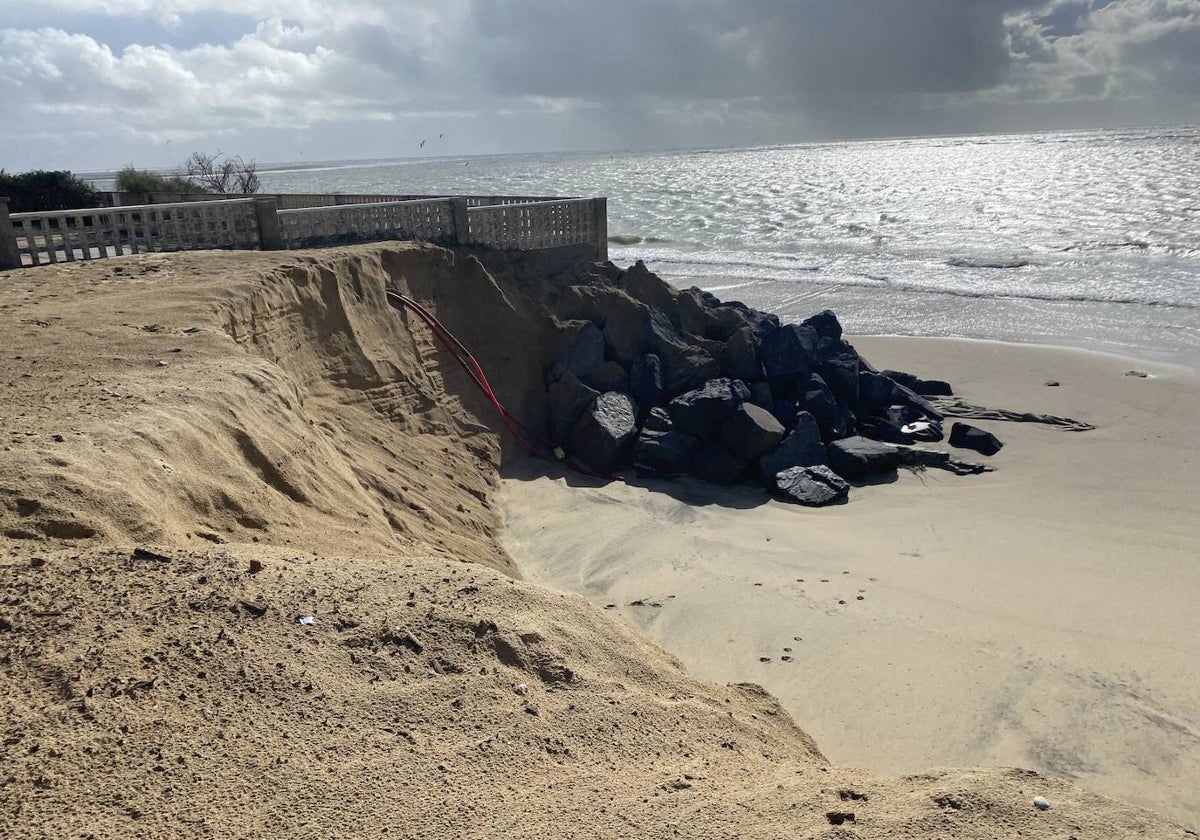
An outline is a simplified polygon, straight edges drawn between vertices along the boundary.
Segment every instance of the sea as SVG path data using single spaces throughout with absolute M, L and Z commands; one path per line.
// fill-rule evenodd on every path
M 857 334 L 961 337 L 1069 346 L 1200 368 L 1200 126 L 803 143 L 735 148 L 414 158 L 284 166 L 260 173 L 265 191 L 608 196 L 609 258 L 621 266 L 643 259 L 652 270 L 679 287 L 696 286 L 796 321 L 826 307 L 837 312 L 848 332 Z

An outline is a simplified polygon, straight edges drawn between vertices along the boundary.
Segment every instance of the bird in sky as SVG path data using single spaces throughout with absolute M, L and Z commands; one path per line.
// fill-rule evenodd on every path
M 439 133 L 438 138 L 439 140 L 444 138 L 444 133 Z
M 419 147 L 423 149 L 424 148 L 426 144 L 426 140 L 423 139 L 420 143 L 420 145 Z

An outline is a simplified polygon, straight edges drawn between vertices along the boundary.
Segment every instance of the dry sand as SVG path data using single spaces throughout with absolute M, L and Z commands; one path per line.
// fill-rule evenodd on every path
M 976 477 L 902 471 L 895 483 L 854 489 L 849 505 L 816 511 L 785 505 L 753 491 L 718 491 L 690 481 L 595 487 L 546 478 L 505 480 L 506 546 L 530 579 L 577 592 L 615 611 L 677 656 L 695 675 L 716 681 L 753 680 L 772 692 L 833 759 L 887 773 L 915 772 L 927 766 L 1006 765 L 1032 767 L 1196 824 L 1200 822 L 1200 453 L 1200 380 L 1192 372 L 1077 351 L 949 340 L 862 338 L 854 342 L 875 364 L 948 380 L 973 404 L 1074 417 L 1097 425 L 1095 432 L 1073 433 L 1036 425 L 969 420 L 997 434 L 1007 446 L 990 461 L 997 472 Z M 1122 375 L 1133 367 L 1155 374 L 1146 379 Z
M 1186 837 L 1173 821 L 1025 770 L 938 771 L 894 778 L 833 766 L 762 688 L 700 681 L 618 618 L 574 595 L 521 582 L 500 544 L 496 496 L 501 447 L 480 400 L 422 327 L 385 307 L 385 285 L 418 297 L 478 353 L 508 404 L 518 409 L 540 389 L 542 325 L 513 289 L 504 290 L 475 262 L 429 246 L 372 246 L 295 254 L 154 255 L 5 273 L 0 283 L 0 659 L 0 836 L 18 838 L 253 838 L 998 837 Z M 579 523 L 566 514 L 556 555 L 578 537 Z M 523 485 L 568 507 L 551 481 Z M 1031 806 L 1039 793 L 1055 805 L 1044 813 Z M 577 497 L 590 506 L 606 496 L 588 490 Z M 716 621 L 692 632 L 711 640 Z M 825 611 L 802 612 L 814 627 Z

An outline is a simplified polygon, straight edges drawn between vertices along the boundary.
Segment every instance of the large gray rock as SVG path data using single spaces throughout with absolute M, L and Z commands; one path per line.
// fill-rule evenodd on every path
M 839 475 L 848 480 L 860 479 L 875 474 L 895 471 L 902 462 L 902 451 L 900 447 L 859 436 L 854 436 L 832 442 L 828 447 L 828 465 Z
M 849 484 L 825 465 L 808 467 L 795 467 L 782 471 L 775 476 L 773 491 L 786 500 L 806 506 L 818 507 L 845 501 L 849 493 Z
M 766 375 L 774 389 L 794 387 L 796 381 L 806 381 L 817 362 L 816 351 L 819 336 L 811 327 L 789 324 L 769 332 L 762 341 L 761 356 Z
M 806 412 L 799 412 L 796 416 L 796 427 L 784 438 L 780 445 L 759 459 L 759 470 L 767 487 L 772 488 L 775 474 L 791 468 L 813 466 L 826 463 L 827 455 L 821 439 L 820 431 L 814 418 Z
M 614 469 L 627 459 L 637 434 L 637 414 L 635 405 L 627 395 L 617 392 L 608 392 L 600 395 L 582 415 L 575 427 L 572 439 L 574 454 L 590 468 L 603 472 Z
M 704 444 L 696 455 L 689 469 L 690 474 L 702 480 L 719 485 L 728 485 L 737 481 L 746 471 L 749 463 L 717 444 L 709 442 Z
M 549 436 L 556 445 L 565 446 L 570 444 L 573 431 L 580 418 L 601 393 L 584 384 L 573 372 L 567 370 L 558 381 L 551 385 L 548 391 Z
M 700 447 L 701 442 L 698 438 L 675 431 L 656 432 L 643 430 L 638 437 L 634 450 L 634 463 L 640 469 L 648 469 L 659 475 L 666 476 L 680 475 L 686 473 L 694 455 Z
M 743 403 L 734 409 L 723 423 L 721 433 L 722 439 L 731 452 L 746 460 L 754 460 L 775 448 L 782 440 L 785 434 L 784 427 L 767 411 L 751 403 Z
M 668 411 L 675 427 L 681 431 L 707 439 L 719 438 L 722 425 L 728 416 L 736 407 L 749 399 L 749 390 L 743 382 L 726 379 L 714 379 L 707 382 L 701 387 L 683 394 L 668 404 Z

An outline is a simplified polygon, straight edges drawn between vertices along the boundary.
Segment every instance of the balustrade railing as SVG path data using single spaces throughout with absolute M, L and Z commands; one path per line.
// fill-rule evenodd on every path
M 147 252 L 210 249 L 253 249 L 272 250 L 391 239 L 415 239 L 447 245 L 467 245 L 506 250 L 532 250 L 581 245 L 591 246 L 597 259 L 607 259 L 606 199 L 542 199 L 509 196 L 413 197 L 338 195 L 292 195 L 288 202 L 306 206 L 281 208 L 278 195 L 30 213 L 8 213 L 6 199 L 0 196 L 0 269 L 87 260 Z

